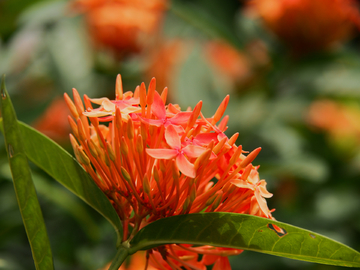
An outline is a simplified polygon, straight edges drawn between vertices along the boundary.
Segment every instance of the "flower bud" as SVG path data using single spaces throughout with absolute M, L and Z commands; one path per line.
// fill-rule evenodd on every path
M 144 175 L 143 182 L 143 189 L 145 193 L 149 195 L 150 193 L 150 189 L 151 191 L 149 180 L 147 175 Z
M 254 149 L 240 164 L 240 167 L 244 168 L 254 160 L 261 150 L 261 147 Z
M 122 175 L 127 182 L 130 182 L 131 180 L 130 174 L 128 172 L 122 165 L 121 167 L 121 171 Z
M 114 151 L 109 143 L 107 141 L 107 152 L 109 156 L 110 160 L 114 162 L 116 157 Z

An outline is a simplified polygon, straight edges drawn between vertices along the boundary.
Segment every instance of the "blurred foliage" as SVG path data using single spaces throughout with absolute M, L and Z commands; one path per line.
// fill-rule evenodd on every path
M 359 125 L 356 116 L 360 108 L 360 34 L 356 26 L 351 36 L 328 47 L 304 53 L 294 52 L 289 44 L 282 42 L 250 7 L 248 1 L 169 0 L 156 31 L 140 40 L 143 47 L 135 53 L 116 52 L 111 46 L 96 41 L 88 24 L 90 20 L 85 11 L 78 11 L 71 6 L 72 1 L 58 0 L 0 0 L 0 73 L 7 74 L 7 85 L 19 119 L 46 133 L 56 127 L 69 131 L 66 116 L 60 116 L 61 109 L 54 112 L 48 107 L 65 92 L 70 93 L 72 87 L 89 97 L 114 96 L 115 74 L 122 73 L 125 90 L 130 91 L 143 80 L 147 84 L 154 75 L 158 81 L 158 89 L 169 86 L 169 100 L 184 107 L 194 106 L 200 99 L 204 101 L 203 109 L 205 116 L 210 116 L 227 93 L 231 96 L 227 112 L 229 116 L 228 135 L 239 132 L 238 144 L 250 151 L 259 146 L 263 149 L 254 163 L 261 165 L 260 175 L 267 180 L 268 188 L 274 195 L 268 202 L 270 208 L 275 208 L 274 217 L 281 221 L 321 233 L 360 250 L 360 156 Z M 52 248 L 56 269 L 99 269 L 113 258 L 115 240 L 111 226 L 98 214 L 33 166 L 33 174 Z M 4 146 L 0 149 L 0 269 L 34 269 L 30 251 L 21 219 L 11 181 Z M 338 269 L 342 268 L 300 262 L 245 251 L 241 256 L 231 258 L 233 269 Z M 315 101 L 333 101 L 335 108 L 343 108 L 330 117 L 330 125 L 316 124 L 329 117 L 330 111 L 314 109 Z M 66 148 L 70 150 L 67 136 L 55 138 Z M 317 122 L 313 120 L 312 110 L 317 111 Z M 341 125 L 335 125 L 334 117 L 339 117 Z M 38 124 L 42 118 L 48 125 Z M 0 145 L 5 143 L 0 135 Z M 346 114 L 343 119 L 337 114 Z

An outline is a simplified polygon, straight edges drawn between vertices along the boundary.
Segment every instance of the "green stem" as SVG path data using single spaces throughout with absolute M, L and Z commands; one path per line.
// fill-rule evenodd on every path
M 112 262 L 108 270 L 118 270 L 119 268 L 125 260 L 129 254 L 129 248 L 124 245 L 126 242 L 123 243 L 123 244 L 119 246 L 118 250 L 115 257 Z

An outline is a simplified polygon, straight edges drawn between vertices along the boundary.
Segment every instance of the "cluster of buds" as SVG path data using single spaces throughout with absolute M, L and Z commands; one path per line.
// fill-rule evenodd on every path
M 90 99 L 84 94 L 85 109 L 77 90 L 73 89 L 73 102 L 66 93 L 65 99 L 73 117 L 69 116 L 69 122 L 73 133 L 70 137 L 76 158 L 110 200 L 124 225 L 123 240 L 129 240 L 143 227 L 156 220 L 175 215 L 203 212 L 227 212 L 249 214 L 268 218 L 272 218 L 265 199 L 273 195 L 266 190 L 266 182 L 259 179 L 258 166 L 253 166 L 252 162 L 262 149 L 258 148 L 246 155 L 241 146 L 236 146 L 238 132 L 229 138 L 224 133 L 227 128 L 228 116 L 223 116 L 229 100 L 229 95 L 223 100 L 213 117 L 207 118 L 201 113 L 202 101 L 191 110 L 181 111 L 180 106 L 176 104 L 166 104 L 167 88 L 163 90 L 161 96 L 156 90 L 156 81 L 153 77 L 147 91 L 144 83 L 137 87 L 134 92 L 123 92 L 121 78 L 119 74 L 116 81 L 116 100 L 106 98 Z M 241 250 L 207 247 L 192 247 L 188 245 L 168 245 L 148 251 L 149 262 L 160 269 L 180 269 L 179 265 L 196 269 L 203 269 L 207 263 L 214 263 L 218 267 L 230 268 L 227 255 L 239 254 Z M 201 261 L 197 260 L 199 254 L 205 254 Z M 100 106 L 93 108 L 92 103 Z M 131 234 L 127 229 L 132 226 Z

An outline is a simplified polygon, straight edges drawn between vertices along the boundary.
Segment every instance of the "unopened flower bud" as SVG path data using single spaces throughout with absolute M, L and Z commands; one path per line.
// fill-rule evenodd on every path
M 107 166 L 110 167 L 110 161 L 108 155 L 107 156 L 104 152 L 103 158 L 104 156 L 104 161 Z
M 71 144 L 74 151 L 75 153 L 75 148 L 76 150 L 79 146 L 79 145 L 75 138 L 72 134 L 69 134 Z
M 123 89 L 121 76 L 122 75 L 118 74 L 116 80 L 116 85 L 115 90 L 116 96 L 116 100 L 122 100 L 123 98 Z
M 71 89 L 73 90 L 73 96 L 76 109 L 79 115 L 80 117 L 84 111 L 84 108 L 83 103 L 79 94 L 75 88 Z
M 127 124 L 127 136 L 131 141 L 134 137 L 134 129 L 133 122 L 131 118 L 129 118 Z
M 107 141 L 107 152 L 109 156 L 110 160 L 114 162 L 116 157 L 114 151 L 109 143 Z
M 122 154 L 125 156 L 129 155 L 128 154 L 128 146 L 124 137 L 124 135 L 121 139 L 120 149 Z
M 211 211 L 214 211 L 220 204 L 222 200 L 223 193 L 224 192 L 220 190 L 220 192 L 219 190 L 216 194 L 216 197 L 211 207 Z
M 97 136 L 99 144 L 101 148 L 105 149 L 104 143 L 103 142 L 99 134 L 97 132 Z
M 261 150 L 261 147 L 254 149 L 240 164 L 240 167 L 244 168 L 254 160 Z
M 136 141 L 136 150 L 140 155 L 143 151 L 143 142 L 141 134 L 139 134 Z
M 86 154 L 79 148 L 81 147 L 77 147 L 75 153 L 75 154 L 77 158 L 80 163 L 86 165 L 90 165 L 90 161 Z
M 242 152 L 242 146 L 240 145 L 230 159 L 229 164 L 231 166 L 233 166 L 235 164 Z
M 130 174 L 128 172 L 125 168 L 121 166 L 121 171 L 122 175 L 126 181 L 130 182 L 131 180 Z
M 212 204 L 217 197 L 217 194 L 212 195 L 207 201 L 206 200 L 205 207 L 206 207 Z
M 195 200 L 196 196 L 196 185 L 193 184 L 190 192 L 190 198 L 189 196 L 190 200 L 190 204 L 191 203 Z
M 182 213 L 186 213 L 190 204 L 190 199 L 191 198 L 187 197 L 184 202 L 182 209 Z
M 239 135 L 238 131 L 237 133 L 236 133 L 228 140 L 228 144 L 231 146 L 233 146 L 233 145 L 236 141 Z
M 248 164 L 241 176 L 242 181 L 243 180 L 246 180 L 249 176 L 253 166 L 251 165 L 253 164 Z
M 84 102 L 86 110 L 92 110 L 93 108 L 91 104 L 91 102 L 88 96 L 85 94 L 84 97 Z
M 120 109 L 117 107 L 116 106 L 115 117 L 115 124 L 117 129 L 122 129 L 122 117 Z
M 85 141 L 86 140 L 86 136 L 84 128 L 81 120 L 79 119 L 78 118 L 77 123 L 79 137 L 81 141 Z
M 75 119 L 79 118 L 79 114 L 78 113 L 75 105 L 71 99 L 66 92 L 65 94 L 64 92 L 64 98 L 67 105 L 72 115 Z
M 217 123 L 221 118 L 223 115 L 229 102 L 229 97 L 230 99 L 229 95 L 227 95 L 222 102 L 215 113 L 213 118 L 212 123 L 213 124 Z
M 202 153 L 195 161 L 194 166 L 195 170 L 196 170 L 204 163 L 208 161 L 211 155 L 211 149 L 208 149 Z
M 216 154 L 217 154 L 222 150 L 225 143 L 226 143 L 227 139 L 225 136 L 224 138 L 219 141 L 217 145 L 213 148 L 213 152 Z
M 99 150 L 100 151 L 92 139 L 91 138 L 88 142 L 87 141 L 88 145 L 90 152 L 93 157 L 97 158 L 99 154 Z
M 146 194 L 150 194 L 150 185 L 149 180 L 147 175 L 144 175 L 143 182 L 143 189 Z
M 72 132 L 76 138 L 79 138 L 78 129 L 77 125 L 74 120 L 73 120 L 71 116 L 68 116 L 68 121 L 70 125 Z
M 153 175 L 156 182 L 159 183 L 160 179 L 159 175 L 158 170 L 155 166 L 153 170 Z

